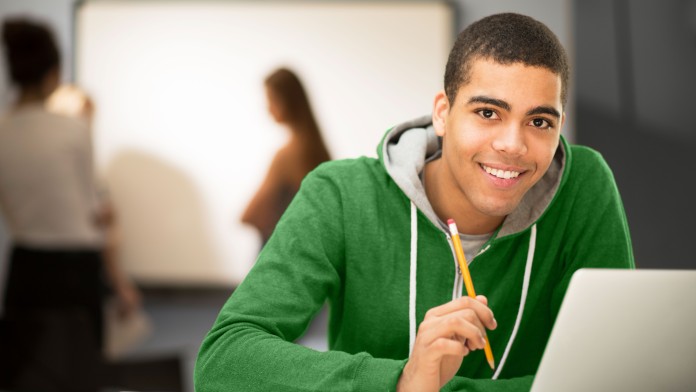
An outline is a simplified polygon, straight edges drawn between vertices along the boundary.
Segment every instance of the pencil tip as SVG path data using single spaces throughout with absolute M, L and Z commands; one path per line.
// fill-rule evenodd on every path
M 491 368 L 491 369 L 495 370 L 495 365 L 494 360 L 490 359 L 489 358 L 488 363 Z

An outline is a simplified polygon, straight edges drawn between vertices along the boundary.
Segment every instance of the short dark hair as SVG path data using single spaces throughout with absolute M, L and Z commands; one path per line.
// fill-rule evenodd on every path
M 486 17 L 472 24 L 460 33 L 449 55 L 444 77 L 445 91 L 449 101 L 453 103 L 460 86 L 469 82 L 472 63 L 477 59 L 489 59 L 501 64 L 521 63 L 526 65 L 545 68 L 560 76 L 561 80 L 561 100 L 564 107 L 566 103 L 569 78 L 569 63 L 566 52 L 556 36 L 546 25 L 530 17 L 513 13 L 503 13 Z
M 60 59 L 58 49 L 51 31 L 46 25 L 23 18 L 14 18 L 5 20 L 2 27 L 2 38 L 5 45 L 7 62 L 11 81 L 21 87 L 27 87 L 36 85 L 54 68 L 58 67 Z

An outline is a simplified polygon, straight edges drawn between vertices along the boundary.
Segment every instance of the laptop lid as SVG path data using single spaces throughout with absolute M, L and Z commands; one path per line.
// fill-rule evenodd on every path
M 696 391 L 696 270 L 644 270 L 580 269 L 572 277 L 532 386 L 531 392 L 618 391 L 667 391 L 671 392 Z

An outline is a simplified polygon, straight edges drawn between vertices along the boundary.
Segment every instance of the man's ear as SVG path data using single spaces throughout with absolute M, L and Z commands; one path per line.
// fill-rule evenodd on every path
M 450 104 L 445 91 L 440 91 L 435 95 L 432 117 L 433 126 L 438 136 L 444 136 L 446 127 L 446 120 L 449 112 Z

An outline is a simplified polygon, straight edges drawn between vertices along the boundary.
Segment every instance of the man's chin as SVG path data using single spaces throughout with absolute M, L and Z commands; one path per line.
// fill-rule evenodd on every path
M 503 203 L 498 203 L 489 203 L 483 208 L 478 208 L 481 212 L 490 217 L 500 218 L 504 218 L 515 210 L 520 203 L 502 202 Z

